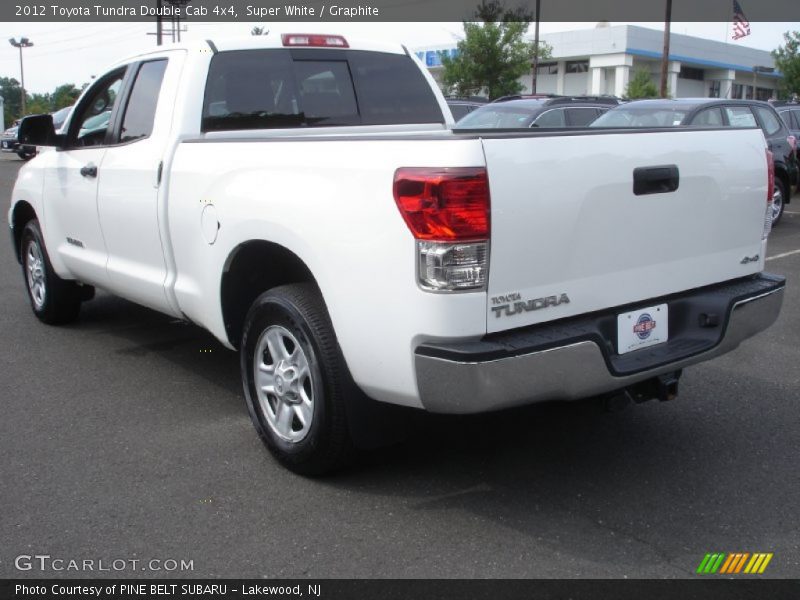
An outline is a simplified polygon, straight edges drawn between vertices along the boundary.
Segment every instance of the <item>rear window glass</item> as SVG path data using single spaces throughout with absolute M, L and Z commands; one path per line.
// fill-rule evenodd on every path
M 595 127 L 666 127 L 681 126 L 689 111 L 666 108 L 619 107 L 610 110 L 596 119 L 590 126 Z
M 523 128 L 528 127 L 537 109 L 515 108 L 499 105 L 479 108 L 460 120 L 458 124 L 459 128 Z
M 781 122 L 776 115 L 776 114 L 772 109 L 763 107 L 756 106 L 754 108 L 759 116 L 764 127 L 764 131 L 767 136 L 771 136 L 780 131 L 782 127 Z
M 295 51 L 279 49 L 222 52 L 214 56 L 210 65 L 204 100 L 202 131 L 320 126 L 444 123 L 444 119 L 437 101 L 425 78 L 411 58 L 405 55 L 345 50 Z

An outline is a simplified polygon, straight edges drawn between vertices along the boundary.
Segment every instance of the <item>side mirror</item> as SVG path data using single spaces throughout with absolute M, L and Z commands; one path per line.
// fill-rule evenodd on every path
M 63 136 L 57 136 L 54 128 L 52 115 L 48 114 L 34 115 L 23 118 L 19 126 L 17 138 L 20 145 L 33 146 L 61 146 L 63 143 Z

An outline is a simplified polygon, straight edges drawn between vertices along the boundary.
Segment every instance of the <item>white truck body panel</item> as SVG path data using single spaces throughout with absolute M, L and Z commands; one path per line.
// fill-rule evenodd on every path
M 571 135 L 512 139 L 486 139 L 484 145 L 491 184 L 492 239 L 487 330 L 493 332 L 571 316 L 694 288 L 760 272 L 764 266 L 763 219 L 767 195 L 765 142 L 759 129 L 728 131 L 668 131 L 652 134 Z M 675 164 L 680 174 L 679 189 L 670 193 L 634 195 L 632 185 L 633 168 Z M 537 310 L 516 312 L 513 316 L 494 308 L 490 298 L 517 293 L 523 301 L 567 294 L 569 301 Z M 757 255 L 759 260 L 741 265 L 743 257 Z
M 321 291 L 346 362 L 357 385 L 375 400 L 422 408 L 414 352 L 423 343 L 478 340 L 491 333 L 608 308 L 758 273 L 763 267 L 764 243 L 761 239 L 767 191 L 764 138 L 759 130 L 529 135 L 515 136 L 458 134 L 445 129 L 453 121 L 444 99 L 426 70 L 412 57 L 432 89 L 444 116 L 442 125 L 363 126 L 200 133 L 206 77 L 215 50 L 203 42 L 149 53 L 133 59 L 169 57 L 151 137 L 131 144 L 46 152 L 21 169 L 12 200 L 11 216 L 17 203 L 27 202 L 39 218 L 55 272 L 61 277 L 95 285 L 165 313 L 186 318 L 209 330 L 227 347 L 235 346 L 228 336 L 220 297 L 226 267 L 241 244 L 263 240 L 290 250 L 308 267 Z M 417 244 L 396 207 L 392 189 L 394 173 L 400 167 L 486 167 L 491 195 L 491 233 L 488 289 L 463 293 L 429 293 L 417 285 Z M 673 193 L 633 196 L 629 178 L 634 167 L 675 163 L 680 169 L 680 188 Z M 570 302 L 549 308 L 496 318 L 491 297 L 515 293 L 528 300 L 566 292 Z M 279 37 L 216 42 L 218 51 L 281 47 Z M 352 49 L 406 54 L 401 46 L 348 40 Z M 80 177 L 79 169 L 90 162 L 98 166 L 99 178 Z M 742 257 L 758 254 L 758 261 L 741 264 Z

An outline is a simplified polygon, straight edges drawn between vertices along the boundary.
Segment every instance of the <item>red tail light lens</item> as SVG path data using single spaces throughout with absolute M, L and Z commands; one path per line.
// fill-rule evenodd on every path
M 333 47 L 348 48 L 349 45 L 343 36 L 337 35 L 309 34 L 282 34 L 281 39 L 284 46 L 326 47 Z
M 470 241 L 485 240 L 489 238 L 490 201 L 487 172 L 484 167 L 470 168 L 401 168 L 394 173 L 394 197 L 401 214 L 415 238 L 419 240 L 452 241 Z

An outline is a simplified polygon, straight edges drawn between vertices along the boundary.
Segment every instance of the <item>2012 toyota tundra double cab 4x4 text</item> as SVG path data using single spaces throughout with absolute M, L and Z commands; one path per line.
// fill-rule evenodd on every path
M 26 119 L 19 134 L 25 143 L 51 147 L 20 170 L 8 217 L 34 315 L 49 325 L 72 321 L 97 287 L 210 330 L 226 347 L 239 350 L 246 403 L 257 431 L 277 458 L 295 472 L 320 473 L 341 466 L 352 453 L 366 407 L 388 403 L 443 413 L 478 413 L 540 401 L 567 400 L 620 392 L 642 399 L 674 397 L 681 369 L 729 351 L 777 319 L 785 280 L 762 272 L 770 223 L 773 171 L 763 135 L 759 129 L 456 131 L 445 101 L 428 72 L 401 45 L 361 42 L 328 35 L 283 35 L 158 49 L 118 63 L 84 91 L 62 135 L 54 133 L 49 115 Z

